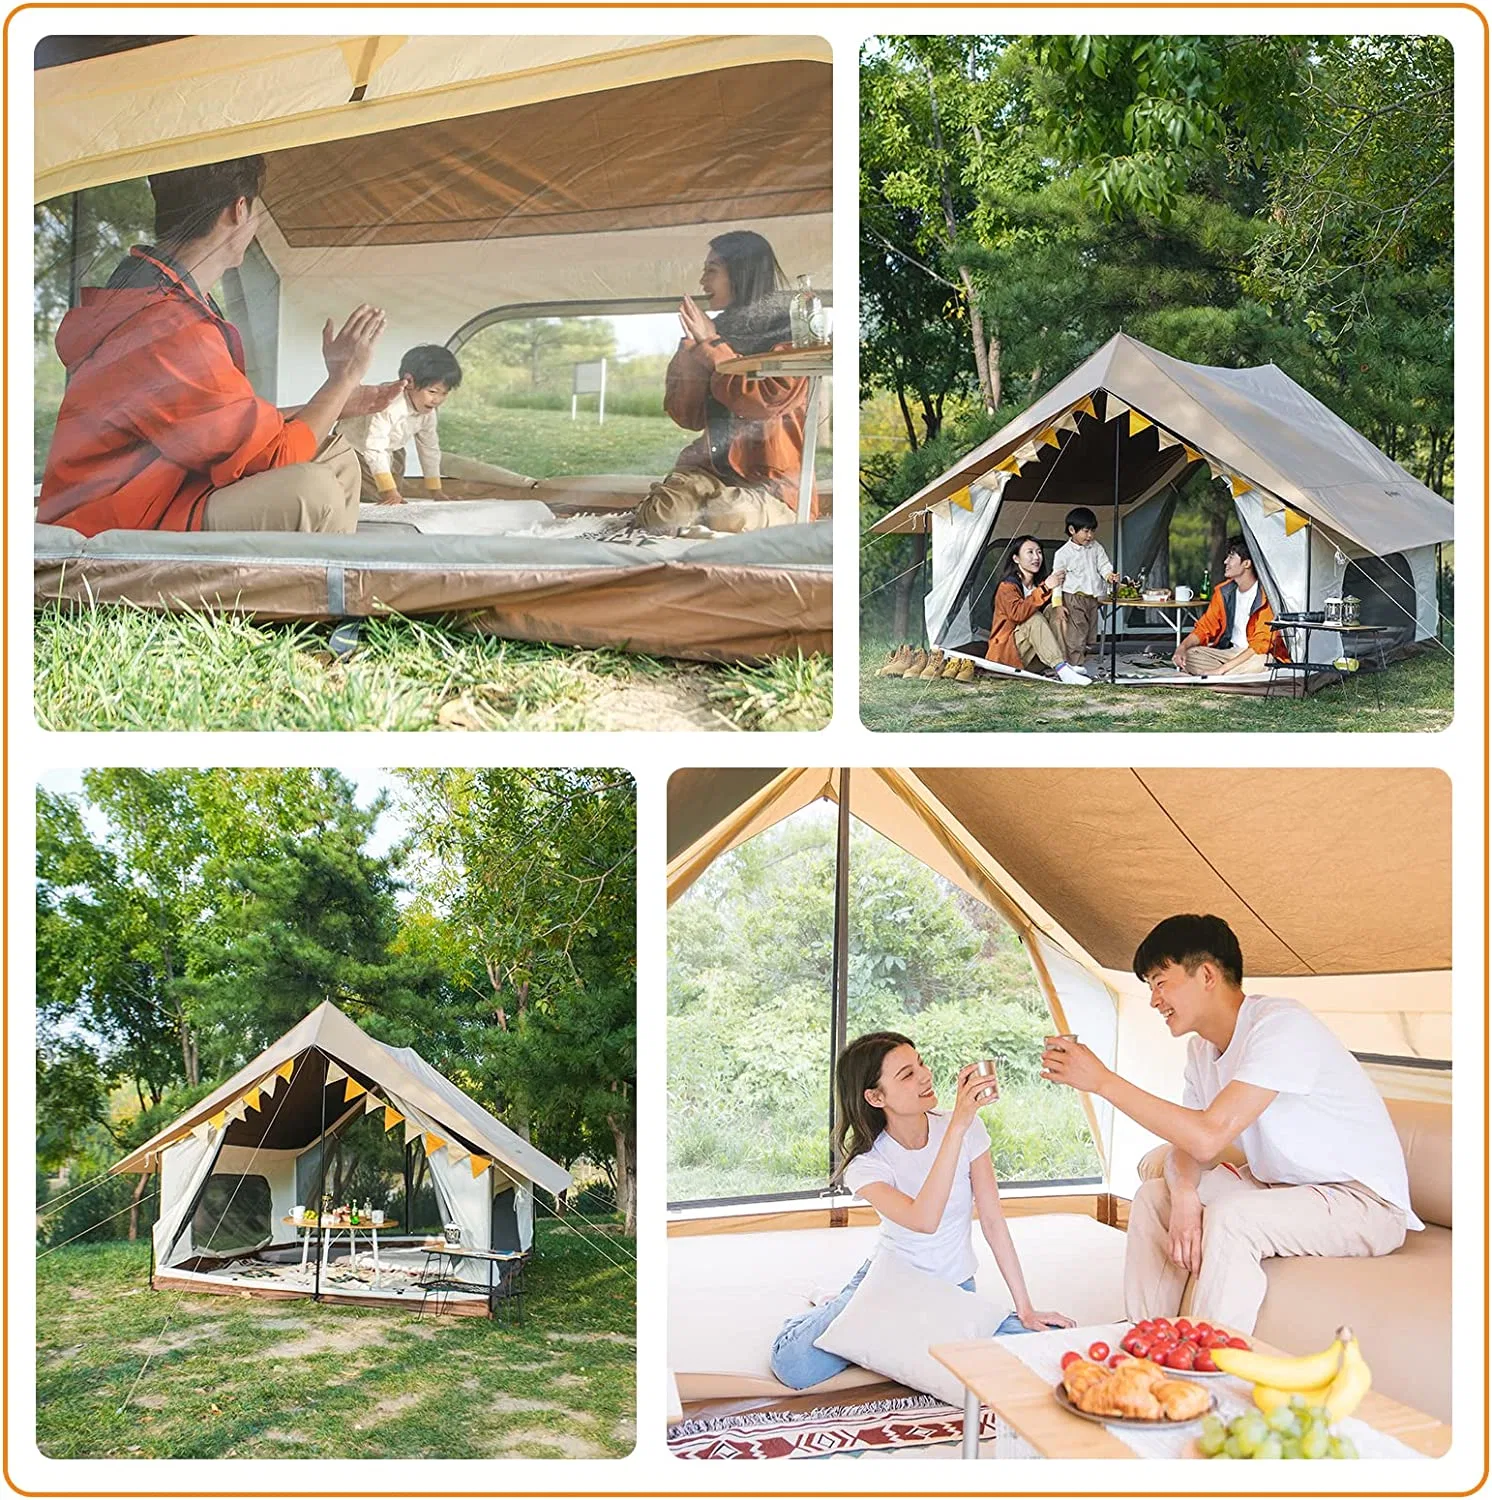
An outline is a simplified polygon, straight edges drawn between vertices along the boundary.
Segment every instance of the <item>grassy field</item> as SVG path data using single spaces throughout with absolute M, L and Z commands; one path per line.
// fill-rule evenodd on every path
M 584 1239 L 556 1223 L 541 1221 L 527 1278 L 526 1322 L 503 1322 L 286 1301 L 151 1291 L 147 1283 L 148 1249 L 144 1242 L 70 1246 L 38 1263 L 37 1442 L 48 1458 L 601 1458 L 626 1456 L 635 1442 L 635 1282 L 632 1240 L 587 1228 Z
M 832 671 L 828 656 L 782 658 L 755 669 L 684 663 L 622 653 L 513 642 L 474 633 L 439 620 L 389 619 L 365 621 L 357 650 L 341 659 L 327 650 L 329 627 L 257 625 L 241 619 L 155 614 L 124 606 L 102 606 L 74 611 L 45 610 L 36 618 L 35 701 L 38 724 L 48 730 L 604 730 L 637 729 L 793 730 L 821 728 L 832 713 Z
M 539 478 L 578 473 L 633 473 L 660 476 L 670 471 L 675 457 L 693 438 L 665 415 L 645 416 L 609 412 L 605 424 L 597 425 L 593 411 L 571 422 L 568 410 L 522 409 L 480 400 L 477 393 L 461 390 L 440 414 L 441 442 L 444 450 L 498 464 Z
M 1104 682 L 1080 689 L 1000 679 L 981 673 L 971 685 L 877 677 L 892 643 L 865 643 L 861 659 L 861 720 L 869 730 L 895 732 L 1004 731 L 1196 731 L 1273 732 L 1436 731 L 1449 726 L 1453 713 L 1453 658 L 1437 645 L 1423 654 L 1394 665 L 1378 676 L 1383 706 L 1378 705 L 1373 678 L 1364 672 L 1303 699 L 1249 698 L 1199 690 L 1109 688 Z

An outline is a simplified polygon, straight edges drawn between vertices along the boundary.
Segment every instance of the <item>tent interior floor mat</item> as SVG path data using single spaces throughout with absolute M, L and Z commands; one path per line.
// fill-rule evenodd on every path
M 381 1273 L 375 1281 L 367 1254 L 360 1252 L 355 1266 L 343 1255 L 323 1267 L 320 1282 L 320 1301 L 462 1315 L 487 1315 L 486 1292 L 454 1286 L 448 1278 L 423 1280 L 420 1273 L 425 1254 L 417 1249 L 398 1250 L 391 1246 L 380 1253 Z M 214 1295 L 253 1296 L 281 1300 L 301 1300 L 316 1296 L 315 1263 L 302 1267 L 299 1260 L 282 1261 L 275 1257 L 247 1256 L 219 1263 L 212 1270 L 194 1270 L 179 1265 L 152 1275 L 152 1287 Z

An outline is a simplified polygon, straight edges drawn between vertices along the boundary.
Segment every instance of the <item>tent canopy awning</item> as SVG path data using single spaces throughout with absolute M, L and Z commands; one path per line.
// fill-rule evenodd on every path
M 36 75 L 36 202 L 90 187 L 254 153 L 283 151 L 539 104 L 767 63 L 832 63 L 830 48 L 821 38 L 788 36 L 193 36 L 41 70 Z M 683 153 L 672 164 L 676 176 L 692 165 Z M 669 90 L 656 95 L 668 109 Z
M 1113 422 L 1134 410 L 1147 425 L 1128 439 L 1131 449 L 1147 444 L 1158 464 L 1179 469 L 1193 462 L 1178 448 L 1161 449 L 1161 431 L 1184 443 L 1251 488 L 1275 498 L 1376 556 L 1453 539 L 1453 507 L 1406 471 L 1276 366 L 1235 369 L 1194 365 L 1168 356 L 1120 333 L 1033 405 L 874 525 L 876 534 L 924 529 L 928 511 L 989 474 L 1071 414 L 1077 430 L 1054 435 L 1059 446 L 1044 445 L 1042 469 L 1066 463 L 1069 451 L 1100 443 L 1113 460 Z M 1147 492 L 1132 476 L 1119 504 Z M 1096 408 L 1092 416 L 1077 411 L 1085 400 Z
M 946 876 L 1047 936 L 1096 972 L 1127 974 L 1138 943 L 1157 921 L 1181 911 L 1212 912 L 1228 921 L 1240 939 L 1250 977 L 1388 976 L 1450 969 L 1450 783 L 1439 770 L 1309 769 L 854 769 L 850 774 L 851 808 L 858 818 Z M 826 767 L 783 771 L 764 786 L 749 787 L 736 772 L 691 772 L 670 782 L 669 898 L 674 901 L 721 855 L 820 797 L 837 798 L 839 772 Z M 694 831 L 703 799 L 729 797 L 734 789 L 738 804 L 679 848 L 674 827 Z
M 472 1147 L 494 1158 L 512 1174 L 559 1194 L 570 1186 L 570 1173 L 504 1124 L 409 1048 L 395 1049 L 371 1037 L 329 1001 L 316 1008 L 285 1035 L 174 1122 L 113 1166 L 115 1173 L 153 1171 L 162 1150 L 191 1133 L 279 1067 L 314 1049 L 349 1072 L 397 1094 L 437 1125 L 453 1131 Z M 307 1146 L 319 1136 L 321 1079 L 309 1069 L 298 1068 L 290 1074 L 288 1095 L 228 1126 L 228 1143 L 261 1145 L 270 1150 Z

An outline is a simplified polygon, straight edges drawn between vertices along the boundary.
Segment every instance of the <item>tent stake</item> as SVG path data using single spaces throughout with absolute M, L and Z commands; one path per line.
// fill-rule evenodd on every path
M 838 1158 L 837 1131 L 840 1123 L 836 1091 L 834 1085 L 834 1068 L 847 1040 L 848 903 L 849 893 L 850 773 L 849 768 L 841 768 L 839 776 L 839 802 L 835 865 L 835 896 L 832 957 L 830 1105 L 830 1148 L 829 1161 L 831 1190 L 840 1165 Z

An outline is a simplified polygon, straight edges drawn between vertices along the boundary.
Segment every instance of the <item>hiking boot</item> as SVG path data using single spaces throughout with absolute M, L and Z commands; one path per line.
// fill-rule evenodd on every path
M 916 675 L 925 680 L 931 680 L 941 675 L 945 661 L 944 652 L 940 649 L 936 649 L 933 653 L 920 673 L 907 675 Z
M 976 667 L 974 661 L 970 658 L 964 658 L 959 661 L 953 680 L 960 684 L 969 684 L 974 682 L 976 677 Z
M 904 644 L 895 648 L 878 672 L 878 676 L 900 676 L 906 669 L 910 662 L 912 654 L 912 646 Z
M 911 657 L 902 675 L 906 679 L 920 676 L 928 661 L 928 653 L 921 648 L 915 648 L 912 653 Z
M 955 680 L 963 664 L 963 659 L 956 656 L 948 656 L 940 676 L 945 680 Z

